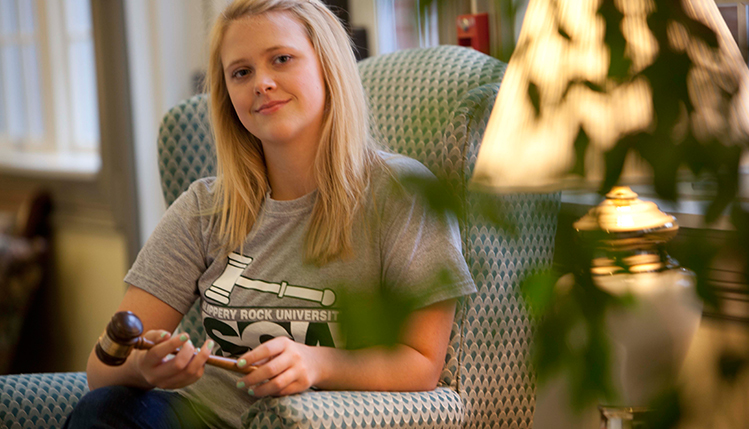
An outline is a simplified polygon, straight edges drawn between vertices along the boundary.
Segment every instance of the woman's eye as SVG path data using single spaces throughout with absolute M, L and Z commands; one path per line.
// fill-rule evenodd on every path
M 291 60 L 291 56 L 289 55 L 280 55 L 275 58 L 275 62 L 281 64 L 286 63 Z
M 249 75 L 250 71 L 247 69 L 238 69 L 232 73 L 232 77 L 235 78 L 241 78 L 245 76 Z

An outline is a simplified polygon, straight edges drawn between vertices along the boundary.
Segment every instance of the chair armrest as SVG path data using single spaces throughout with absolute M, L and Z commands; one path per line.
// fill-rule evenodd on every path
M 31 374 L 0 376 L 0 427 L 12 429 L 53 428 L 61 428 L 65 420 L 83 395 L 89 391 L 85 372 L 77 373 L 61 373 Z
M 255 403 L 242 418 L 243 428 L 326 428 L 379 427 L 402 428 L 461 428 L 464 413 L 462 401 L 458 393 L 449 388 L 441 387 L 433 391 L 423 392 L 394 392 L 328 391 L 306 392 L 301 394 L 275 398 L 265 398 Z

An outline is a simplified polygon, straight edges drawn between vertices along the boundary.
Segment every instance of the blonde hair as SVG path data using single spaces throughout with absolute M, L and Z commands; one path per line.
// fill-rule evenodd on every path
M 233 21 L 249 16 L 255 16 L 274 11 L 284 11 L 296 18 L 304 27 L 321 64 L 326 93 L 326 108 L 323 117 L 321 139 L 314 162 L 314 171 L 318 192 L 305 238 L 305 255 L 307 260 L 321 265 L 336 259 L 351 256 L 353 224 L 364 199 L 373 167 L 383 162 L 376 152 L 376 146 L 369 134 L 369 118 L 366 99 L 348 34 L 334 14 L 318 0 L 236 0 L 229 5 L 217 20 L 212 30 L 206 89 L 210 94 L 210 110 L 218 163 L 214 210 L 219 214 L 219 232 L 224 238 L 227 252 L 241 246 L 257 219 L 265 196 L 269 189 L 261 141 L 244 128 L 234 110 L 226 86 L 220 52 L 226 31 Z

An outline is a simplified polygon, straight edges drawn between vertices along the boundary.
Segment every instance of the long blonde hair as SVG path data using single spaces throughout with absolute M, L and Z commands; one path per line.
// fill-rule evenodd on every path
M 255 16 L 272 11 L 284 11 L 289 13 L 303 25 L 320 62 L 326 90 L 326 107 L 323 118 L 321 139 L 314 163 L 314 173 L 318 188 L 318 193 L 306 234 L 305 255 L 307 260 L 321 265 L 336 259 L 352 256 L 352 225 L 362 205 L 373 167 L 383 163 L 376 152 L 376 145 L 369 134 L 369 118 L 366 100 L 349 37 L 338 19 L 318 0 L 236 0 L 229 5 L 217 20 L 212 30 L 206 89 L 210 94 L 210 111 L 218 164 L 214 209 L 219 215 L 219 233 L 225 238 L 226 250 L 231 251 L 241 246 L 257 219 L 265 196 L 269 188 L 261 141 L 244 128 L 233 108 L 224 78 L 224 71 L 220 53 L 226 31 L 233 21 L 249 16 Z

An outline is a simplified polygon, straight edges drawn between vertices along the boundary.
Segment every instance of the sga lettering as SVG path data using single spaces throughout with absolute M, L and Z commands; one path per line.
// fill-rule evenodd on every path
M 244 321 L 225 321 L 205 316 L 203 322 L 207 336 L 214 340 L 218 348 L 214 350 L 214 354 L 220 354 L 226 357 L 235 357 L 241 355 L 265 342 L 277 337 L 286 337 L 300 343 L 313 346 L 342 347 L 337 323 L 296 321 L 288 322 L 281 322 L 262 320 L 250 322 Z

